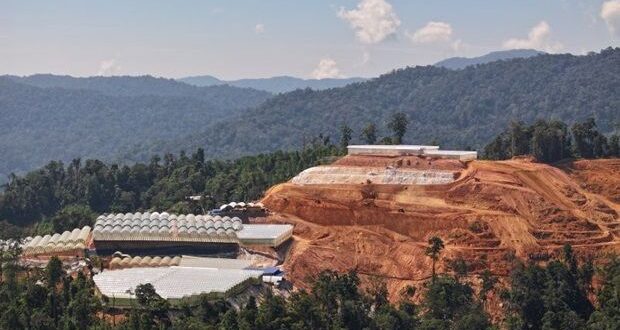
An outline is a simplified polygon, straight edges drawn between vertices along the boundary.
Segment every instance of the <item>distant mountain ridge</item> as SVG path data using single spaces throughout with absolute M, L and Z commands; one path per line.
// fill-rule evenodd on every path
M 69 161 L 74 158 L 85 158 L 94 157 L 105 160 L 112 160 L 124 150 L 139 143 L 175 140 L 199 131 L 207 125 L 241 113 L 259 105 L 273 95 L 267 92 L 252 89 L 227 86 L 195 87 L 169 79 L 149 77 L 104 77 L 76 78 L 67 76 L 36 75 L 28 77 L 0 76 L 0 168 L 0 184 L 12 172 L 27 171 L 53 160 Z
M 500 60 L 506 60 L 518 58 L 527 58 L 539 55 L 546 54 L 543 52 L 531 49 L 515 49 L 513 50 L 497 51 L 486 54 L 482 56 L 469 58 L 463 57 L 454 57 L 442 60 L 434 64 L 434 66 L 447 68 L 450 69 L 463 69 L 469 66 L 488 63 Z
M 85 90 L 99 93 L 110 96 L 149 96 L 172 97 L 187 97 L 204 100 L 215 106 L 223 108 L 246 108 L 254 106 L 270 97 L 270 93 L 249 88 L 242 88 L 224 85 L 200 87 L 189 85 L 172 79 L 149 76 L 116 76 L 106 77 L 102 76 L 88 77 L 75 77 L 63 75 L 41 74 L 27 76 L 0 76 L 25 85 L 42 88 L 58 88 L 66 90 Z
M 432 66 L 401 68 L 371 80 L 323 90 L 301 89 L 277 95 L 253 89 L 228 86 L 197 87 L 170 79 L 149 77 L 103 77 L 77 78 L 65 76 L 37 75 L 28 77 L 0 76 L 0 181 L 11 173 L 30 170 L 53 160 L 68 161 L 76 157 L 125 162 L 149 160 L 153 155 L 204 148 L 207 158 L 231 158 L 283 149 L 299 149 L 321 134 L 338 140 L 340 126 L 345 123 L 354 130 L 352 143 L 359 143 L 361 129 L 371 122 L 377 125 L 380 138 L 389 135 L 386 123 L 391 114 L 398 111 L 406 113 L 411 121 L 405 139 L 406 143 L 438 143 L 445 148 L 479 148 L 500 132 L 512 120 L 534 121 L 539 118 L 560 119 L 570 124 L 594 116 L 602 133 L 610 133 L 620 120 L 620 48 L 610 48 L 580 57 L 568 54 L 546 55 L 492 62 L 455 70 Z
M 297 149 L 320 134 L 336 139 L 340 136 L 340 126 L 345 123 L 354 130 L 352 143 L 360 143 L 359 133 L 370 122 L 378 126 L 380 138 L 391 134 L 385 125 L 393 112 L 405 112 L 411 121 L 404 142 L 418 144 L 438 143 L 445 148 L 480 148 L 486 144 L 513 120 L 532 122 L 538 119 L 558 119 L 571 124 L 594 116 L 602 133 L 611 133 L 614 123 L 620 122 L 620 48 L 609 48 L 600 52 L 581 56 L 566 54 L 553 55 L 547 54 L 534 57 L 497 61 L 456 70 L 430 66 L 400 69 L 364 82 L 322 91 L 300 90 L 282 94 L 269 99 L 257 108 L 244 113 L 243 117 L 233 118 L 205 127 L 203 132 L 157 146 L 147 145 L 137 146 L 127 157 L 147 158 L 146 153 L 140 156 L 141 150 L 175 152 L 181 149 L 190 150 L 202 147 L 208 156 L 232 158 L 237 156 L 262 153 L 280 149 Z
M 236 80 L 221 80 L 213 76 L 206 75 L 181 78 L 178 81 L 197 86 L 207 86 L 226 85 L 244 88 L 251 88 L 270 92 L 275 94 L 293 91 L 292 90 L 309 88 L 315 90 L 322 90 L 332 88 L 336 88 L 345 86 L 349 84 L 360 82 L 367 80 L 366 78 L 337 78 L 315 79 L 305 79 L 288 76 L 279 76 L 268 78 L 242 79 Z

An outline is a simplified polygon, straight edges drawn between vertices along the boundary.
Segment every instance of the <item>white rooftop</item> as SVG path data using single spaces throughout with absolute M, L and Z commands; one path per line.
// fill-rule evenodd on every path
M 276 239 L 283 235 L 287 234 L 289 232 L 293 230 L 293 226 L 288 224 L 245 224 L 241 230 L 237 232 L 237 236 L 240 240 L 249 239 Z
M 352 145 L 347 146 L 349 155 L 399 156 L 410 155 L 425 155 L 443 158 L 466 160 L 472 160 L 477 158 L 477 151 L 441 150 L 440 151 L 439 146 L 421 145 Z
M 433 155 L 460 155 L 477 154 L 477 152 L 475 151 L 471 151 L 453 150 L 429 150 L 424 152 L 426 153 L 424 154 Z
M 97 274 L 93 278 L 97 287 L 102 294 L 111 298 L 135 298 L 135 288 L 140 284 L 151 283 L 162 298 L 169 299 L 179 299 L 205 293 L 224 293 L 239 284 L 251 278 L 259 279 L 263 271 L 234 269 L 222 269 L 202 267 L 190 267 L 174 266 L 163 268 L 131 268 L 119 270 L 107 271 Z
M 231 269 L 243 269 L 251 266 L 252 262 L 249 260 L 238 259 L 224 258 L 214 258 L 202 257 L 188 256 L 184 255 L 181 259 L 179 266 L 184 267 L 204 267 L 208 268 Z
M 472 160 L 477 159 L 477 151 L 448 150 L 425 150 L 424 155 L 440 157 L 445 158 L 465 160 Z
M 421 145 L 350 145 L 346 147 L 349 149 L 364 149 L 387 150 L 427 150 L 432 149 L 436 150 L 439 149 L 439 146 Z

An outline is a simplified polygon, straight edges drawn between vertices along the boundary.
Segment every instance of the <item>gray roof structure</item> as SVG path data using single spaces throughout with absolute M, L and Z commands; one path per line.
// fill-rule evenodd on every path
M 174 266 L 161 268 L 129 268 L 118 270 L 106 271 L 95 275 L 93 279 L 99 291 L 104 295 L 110 298 L 117 298 L 134 299 L 136 287 L 141 284 L 151 283 L 162 298 L 169 299 L 180 299 L 197 295 L 215 293 L 224 294 L 245 281 L 253 279 L 260 280 L 263 271 L 235 269 L 220 269 L 204 267 L 191 267 Z
M 230 269 L 244 269 L 249 267 L 252 265 L 252 261 L 240 259 L 220 258 L 215 258 L 199 257 L 183 255 L 180 261 L 179 266 L 186 267 L 203 267 L 207 268 Z
M 237 217 L 185 214 L 180 215 L 155 212 L 151 213 L 147 212 L 143 213 L 133 213 L 100 215 L 97 219 L 93 231 L 95 246 L 97 241 L 169 241 L 196 242 L 260 244 L 272 246 L 276 246 L 292 236 L 292 225 L 259 224 L 243 224 L 241 219 Z
M 254 244 L 269 245 L 275 247 L 279 245 L 291 237 L 293 232 L 293 226 L 288 224 L 246 224 L 243 229 L 236 234 L 240 242 L 246 244 Z
M 190 214 L 186 215 L 171 215 L 166 212 L 160 213 L 156 212 L 150 213 L 142 213 L 112 214 L 99 216 L 95 224 L 93 234 L 95 240 L 146 240 L 179 241 L 218 242 L 237 242 L 236 232 L 243 228 L 242 220 L 237 217 L 217 217 Z

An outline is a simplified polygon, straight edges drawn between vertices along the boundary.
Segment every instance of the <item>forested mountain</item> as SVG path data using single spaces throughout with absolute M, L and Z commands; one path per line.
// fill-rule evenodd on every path
M 151 209 L 168 210 L 181 213 L 195 213 L 232 201 L 249 201 L 258 199 L 269 186 L 288 180 L 306 168 L 314 166 L 339 154 L 341 150 L 323 139 L 315 138 L 309 146 L 302 151 L 280 152 L 244 157 L 231 161 L 205 159 L 204 150 L 198 149 L 195 153 L 187 154 L 154 156 L 149 162 L 128 165 L 111 164 L 95 159 L 82 160 L 76 159 L 66 164 L 55 161 L 21 176 L 13 176 L 0 193 L 0 240 L 5 239 L 10 231 L 3 221 L 24 228 L 37 223 L 45 231 L 62 231 L 66 228 L 92 224 L 90 214 L 111 212 L 126 212 Z M 186 199 L 192 195 L 208 195 L 200 205 Z
M 452 70 L 429 66 L 400 69 L 371 80 L 336 89 L 320 91 L 300 90 L 280 95 L 270 99 L 257 108 L 224 122 L 206 126 L 203 132 L 163 145 L 143 145 L 129 156 L 139 156 L 139 150 L 171 151 L 204 147 L 210 157 L 219 156 L 229 157 L 281 149 L 299 148 L 305 139 L 322 133 L 337 139 L 341 125 L 346 124 L 353 129 L 353 143 L 360 141 L 359 134 L 368 123 L 376 123 L 380 136 L 386 136 L 385 123 L 390 114 L 403 111 L 409 117 L 409 128 L 404 138 L 405 143 L 438 143 L 445 148 L 481 147 L 488 142 L 513 120 L 531 123 L 538 119 L 559 119 L 569 124 L 594 117 L 602 134 L 609 134 L 620 119 L 620 48 L 610 48 L 597 53 L 584 56 L 562 55 L 542 55 L 528 58 L 494 62 L 460 70 Z
M 364 78 L 337 78 L 315 79 L 304 79 L 288 76 L 280 76 L 268 78 L 229 80 L 221 80 L 212 76 L 204 75 L 206 76 L 197 76 L 182 78 L 178 81 L 197 86 L 204 86 L 227 85 L 244 88 L 251 88 L 266 91 L 273 93 L 280 93 L 289 92 L 298 89 L 302 89 L 309 88 L 315 90 L 320 90 L 341 87 L 351 84 L 368 80 Z
M 178 97 L 189 97 L 206 101 L 212 105 L 222 109 L 237 109 L 255 106 L 271 96 L 269 93 L 249 88 L 238 88 L 224 85 L 220 86 L 198 87 L 187 84 L 171 79 L 148 76 L 119 76 L 105 77 L 101 76 L 80 78 L 76 77 L 45 74 L 39 74 L 24 77 L 12 76 L 6 76 L 9 80 L 32 86 L 44 88 L 59 88 L 73 90 L 86 90 L 99 92 L 106 95 L 115 96 L 155 96 Z
M 491 62 L 501 60 L 507 60 L 517 58 L 526 58 L 544 54 L 544 52 L 531 49 L 512 49 L 514 50 L 497 51 L 489 53 L 485 55 L 470 58 L 462 57 L 454 57 L 443 60 L 434 64 L 434 66 L 442 67 L 450 69 L 462 69 L 473 65 L 490 63 Z
M 262 102 L 272 94 L 260 91 L 226 86 L 205 87 L 200 88 L 169 80 L 150 77 L 76 78 L 45 75 L 24 78 L 0 77 L 0 167 L 0 182 L 4 181 L 9 173 L 29 170 L 53 160 L 69 160 L 79 157 L 97 157 L 108 160 L 119 154 L 125 148 L 144 141 L 169 140 L 200 131 L 210 123 L 234 115 Z M 18 83 L 16 79 L 28 84 Z
M 77 78 L 40 75 L 23 78 L 7 76 L 0 78 L 0 176 L 4 181 L 10 172 L 33 169 L 51 160 L 70 160 L 77 157 L 127 161 L 149 159 L 153 154 L 205 148 L 207 158 L 228 158 L 282 149 L 295 150 L 320 133 L 338 140 L 341 125 L 346 124 L 353 129 L 353 143 L 360 142 L 360 132 L 369 122 L 377 125 L 379 138 L 388 135 L 386 120 L 396 112 L 405 112 L 410 122 L 404 143 L 439 143 L 445 148 L 481 148 L 513 120 L 531 124 L 537 119 L 558 119 L 570 124 L 593 117 L 601 133 L 610 134 L 620 120 L 620 49 L 609 49 L 585 56 L 561 55 L 546 55 L 495 62 L 454 70 L 429 66 L 400 69 L 368 81 L 320 91 L 303 89 L 271 97 L 265 92 L 227 86 L 197 87 L 167 79 L 148 77 Z

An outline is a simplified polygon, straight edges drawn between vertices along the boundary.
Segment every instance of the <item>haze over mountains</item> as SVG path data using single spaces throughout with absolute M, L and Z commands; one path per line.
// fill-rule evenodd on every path
M 342 87 L 352 83 L 361 82 L 367 80 L 366 78 L 337 78 L 315 79 L 305 79 L 288 76 L 280 76 L 268 78 L 247 79 L 233 80 L 221 80 L 213 76 L 204 75 L 202 76 L 185 77 L 177 80 L 185 83 L 197 86 L 204 86 L 227 85 L 244 88 L 253 88 L 259 90 L 267 91 L 275 94 L 287 92 L 295 90 L 308 88 L 316 90 L 320 90 L 332 88 Z
M 231 157 L 275 150 L 301 148 L 303 143 L 320 134 L 339 139 L 339 126 L 346 124 L 354 130 L 353 143 L 360 142 L 358 138 L 361 129 L 369 123 L 375 123 L 380 129 L 380 135 L 387 136 L 386 122 L 391 114 L 398 111 L 406 113 L 411 122 L 404 142 L 419 144 L 438 143 L 447 148 L 480 148 L 507 126 L 511 120 L 534 121 L 539 118 L 560 119 L 570 124 L 591 117 L 595 118 L 602 132 L 609 133 L 620 119 L 620 48 L 609 48 L 598 53 L 584 56 L 563 55 L 546 55 L 495 62 L 454 70 L 430 66 L 400 69 L 368 81 L 339 88 L 320 91 L 298 90 L 271 98 L 258 107 L 232 119 L 205 127 L 203 132 L 155 147 L 145 143 L 128 156 L 139 154 L 139 150 L 159 150 L 163 152 L 204 147 L 209 157 Z
M 450 69 L 463 69 L 469 66 L 488 63 L 500 60 L 508 60 L 518 58 L 526 58 L 544 54 L 546 53 L 531 49 L 514 49 L 512 50 L 496 51 L 481 56 L 469 58 L 463 57 L 454 57 L 445 59 L 434 64 L 434 66 L 442 67 Z
M 309 88 L 315 90 L 343 87 L 352 83 L 362 82 L 370 79 L 361 77 L 347 78 L 305 79 L 288 76 L 279 76 L 268 78 L 245 79 L 233 80 L 222 80 L 210 75 L 203 75 L 199 76 L 185 77 L 177 80 L 195 86 L 206 86 L 227 85 L 244 88 L 252 88 L 267 91 L 275 94 L 289 92 L 298 89 L 302 89 Z M 487 63 L 499 60 L 506 60 L 516 58 L 525 58 L 545 53 L 539 51 L 527 49 L 513 49 L 515 50 L 496 51 L 482 56 L 470 58 L 458 57 L 448 58 L 433 65 L 450 69 L 462 69 L 468 66 Z
M 197 87 L 167 79 L 148 77 L 108 77 L 76 78 L 65 76 L 36 75 L 24 78 L 8 76 L 0 77 L 0 154 L 0 182 L 10 173 L 28 170 L 56 159 L 66 161 L 79 157 L 86 158 L 94 157 L 111 160 L 128 146 L 146 141 L 171 140 L 199 131 L 211 123 L 229 117 L 265 101 L 272 94 L 262 91 L 225 86 Z
M 170 79 L 149 77 L 107 77 L 75 78 L 66 76 L 38 75 L 28 77 L 0 76 L 0 117 L 0 178 L 5 179 L 9 173 L 29 170 L 55 159 L 67 162 L 76 157 L 120 161 L 149 160 L 155 153 L 190 151 L 202 146 L 209 158 L 229 158 L 281 149 L 296 149 L 320 134 L 329 135 L 333 141 L 339 138 L 339 126 L 346 122 L 354 131 L 354 142 L 359 142 L 359 132 L 369 121 L 378 125 L 381 137 L 389 134 L 385 127 L 386 120 L 394 111 L 406 112 L 411 122 L 405 142 L 412 143 L 436 142 L 447 148 L 481 147 L 514 119 L 530 122 L 540 118 L 556 118 L 570 123 L 594 116 L 603 132 L 610 133 L 620 118 L 620 49 L 609 49 L 588 56 L 548 55 L 500 61 L 454 70 L 431 66 L 400 69 L 373 79 L 326 90 L 298 90 L 274 96 L 268 92 L 225 85 L 198 87 Z

